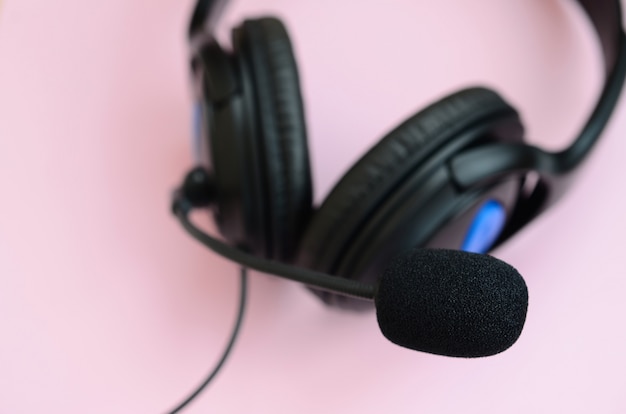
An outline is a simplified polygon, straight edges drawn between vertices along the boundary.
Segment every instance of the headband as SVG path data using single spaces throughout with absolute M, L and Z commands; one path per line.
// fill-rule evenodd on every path
M 540 151 L 527 156 L 538 158 L 531 163 L 543 165 L 541 169 L 557 175 L 563 175 L 571 171 L 578 166 L 589 153 L 607 124 L 619 98 L 626 73 L 626 45 L 622 22 L 621 2 L 617 0 L 577 0 L 579 4 L 586 13 L 596 32 L 601 46 L 606 77 L 604 86 L 595 108 L 576 139 L 568 148 L 556 153 L 549 153 Z M 198 0 L 189 25 L 189 40 L 193 43 L 196 38 L 212 34 L 222 12 L 228 0 Z M 529 163 L 519 159 L 520 169 Z M 510 162 L 506 170 L 510 169 Z

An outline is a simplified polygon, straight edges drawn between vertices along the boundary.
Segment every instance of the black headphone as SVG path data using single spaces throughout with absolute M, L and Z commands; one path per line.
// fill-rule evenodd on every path
M 181 187 L 174 193 L 172 209 L 184 228 L 202 244 L 242 266 L 240 304 L 235 327 L 221 360 L 201 385 L 171 412 L 179 412 L 193 400 L 217 374 L 231 350 L 241 324 L 246 296 L 246 268 L 252 269 L 304 283 L 327 304 L 352 309 L 370 309 L 374 303 L 381 332 L 394 343 L 415 350 L 457 357 L 478 357 L 496 354 L 510 347 L 521 334 L 527 312 L 528 294 L 525 282 L 513 267 L 487 254 L 560 199 L 573 180 L 573 173 L 590 153 L 615 108 L 626 76 L 626 45 L 619 0 L 578 0 L 596 30 L 601 45 L 606 79 L 598 103 L 573 144 L 561 152 L 549 152 L 523 142 L 524 129 L 517 111 L 495 92 L 485 88 L 466 89 L 437 101 L 392 130 L 347 172 L 317 209 L 312 207 L 312 188 L 304 115 L 296 61 L 285 26 L 275 18 L 248 19 L 232 31 L 233 51 L 222 49 L 213 33 L 225 0 L 198 0 L 190 22 L 191 70 L 196 93 L 197 149 L 199 164 L 188 173 Z M 211 208 L 225 242 L 212 237 L 193 224 L 188 213 L 201 206 Z
M 312 208 L 312 188 L 304 114 L 296 62 L 287 31 L 279 20 L 268 17 L 245 21 L 232 31 L 233 51 L 224 51 L 212 33 L 224 1 L 199 0 L 191 20 L 189 36 L 193 54 L 191 67 L 198 100 L 200 166 L 190 172 L 175 199 L 174 210 L 187 230 L 215 251 L 243 265 L 306 283 L 326 304 L 354 309 L 370 309 L 373 303 L 358 298 L 375 298 L 392 289 L 388 303 L 413 302 L 412 296 L 399 300 L 398 290 L 413 290 L 395 282 L 381 283 L 380 277 L 393 261 L 395 271 L 417 278 L 418 271 L 401 268 L 393 259 L 401 252 L 419 248 L 459 250 L 483 254 L 504 242 L 559 199 L 572 182 L 572 174 L 591 151 L 607 123 L 620 96 L 626 72 L 626 49 L 619 0 L 578 0 L 596 31 L 602 47 L 606 82 L 595 109 L 575 141 L 565 151 L 549 152 L 523 142 L 524 129 L 517 111 L 494 91 L 480 87 L 462 90 L 435 103 L 405 121 L 369 150 L 342 178 L 318 208 Z M 226 244 L 203 233 L 188 222 L 187 214 L 192 207 L 210 207 Z M 403 262 L 438 275 L 464 261 L 447 253 L 439 258 L 431 252 Z M 469 255 L 474 270 L 493 268 Z M 523 325 L 527 307 L 514 305 Z M 433 282 L 421 280 L 416 291 Z M 508 284 L 493 289 L 506 293 Z M 462 279 L 466 273 L 458 272 L 452 279 Z M 504 313 L 502 304 L 493 307 L 499 313 Z M 437 294 L 433 293 L 430 304 L 438 302 Z M 400 319 L 409 311 L 402 309 Z

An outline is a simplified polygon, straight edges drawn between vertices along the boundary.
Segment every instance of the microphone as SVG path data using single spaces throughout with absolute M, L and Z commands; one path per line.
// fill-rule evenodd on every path
M 469 358 L 493 355 L 508 349 L 520 336 L 526 317 L 528 298 L 526 284 L 518 272 L 511 266 L 493 257 L 461 251 L 438 249 L 415 249 L 400 255 L 393 260 L 384 272 L 376 286 L 254 256 L 211 237 L 193 224 L 187 216 L 194 207 L 207 205 L 211 201 L 197 195 L 203 192 L 191 191 L 199 185 L 209 191 L 211 182 L 194 168 L 182 188 L 174 193 L 172 209 L 185 229 L 197 240 L 218 254 L 245 267 L 291 280 L 319 289 L 375 302 L 378 323 L 383 335 L 393 343 L 410 349 L 440 355 Z
M 526 284 L 516 269 L 504 262 L 490 256 L 451 250 L 414 249 L 395 258 L 385 271 L 380 280 L 375 300 L 378 323 L 383 335 L 392 342 L 409 349 L 441 355 L 470 358 L 493 355 L 508 349 L 520 336 L 526 317 L 528 302 L 528 294 Z

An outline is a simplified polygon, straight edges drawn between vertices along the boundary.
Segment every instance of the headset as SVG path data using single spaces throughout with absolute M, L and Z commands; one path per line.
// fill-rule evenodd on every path
M 312 206 L 312 187 L 305 118 L 294 51 L 284 24 L 273 16 L 246 20 L 232 30 L 232 51 L 221 46 L 213 33 L 225 1 L 198 0 L 190 22 L 191 70 L 197 106 L 199 164 L 190 171 L 174 198 L 173 210 L 190 234 L 220 254 L 246 267 L 303 282 L 329 306 L 358 310 L 377 308 L 380 329 L 399 318 L 407 330 L 406 314 L 428 314 L 453 292 L 459 308 L 446 308 L 445 312 L 465 314 L 452 331 L 468 324 L 483 332 L 488 322 L 469 321 L 477 312 L 458 297 L 479 296 L 477 285 L 488 279 L 489 292 L 517 291 L 514 301 L 495 304 L 489 312 L 510 320 L 504 309 L 515 308 L 517 335 L 526 315 L 527 296 L 524 284 L 497 283 L 483 269 L 507 273 L 506 278 L 517 280 L 518 274 L 486 254 L 503 243 L 561 198 L 573 181 L 573 174 L 590 154 L 616 106 L 626 75 L 626 53 L 620 1 L 608 0 L 577 0 L 595 28 L 601 47 L 606 78 L 598 103 L 574 142 L 563 151 L 551 152 L 524 142 L 524 129 L 518 112 L 496 92 L 480 86 L 462 90 L 433 103 L 392 130 L 349 169 L 317 209 Z M 187 214 L 194 208 L 210 208 L 224 242 L 205 234 L 191 223 Z M 465 340 L 448 332 L 445 350 L 410 345 L 406 339 L 391 338 L 395 343 L 430 352 L 456 356 L 484 356 L 485 352 L 448 352 L 454 343 Z M 382 278 L 391 268 L 412 286 Z M 422 328 L 420 336 L 440 336 L 437 330 Z M 400 301 L 407 306 L 390 313 L 379 309 L 397 306 Z M 417 312 L 415 295 L 428 295 Z M 447 325 L 438 319 L 422 325 Z M 400 253 L 410 251 L 409 258 L 396 259 Z M 462 294 L 454 283 L 464 283 Z M 437 318 L 448 318 L 442 309 Z M 516 338 L 501 345 L 509 347 Z
M 355 310 L 375 309 L 381 332 L 394 343 L 414 350 L 455 357 L 484 357 L 507 350 L 520 336 L 527 314 L 528 296 L 526 284 L 515 268 L 487 254 L 561 199 L 574 181 L 575 172 L 589 156 L 616 107 L 626 77 L 626 45 L 619 0 L 576 0 L 591 22 L 601 46 L 606 80 L 596 106 L 571 146 L 555 153 L 524 143 L 524 129 L 518 112 L 495 91 L 480 86 L 462 90 L 435 102 L 397 126 L 360 158 L 344 175 L 317 209 L 312 206 L 312 187 L 305 118 L 294 51 L 284 24 L 273 16 L 246 20 L 232 30 L 232 51 L 221 46 L 213 33 L 226 0 L 198 0 L 189 25 L 190 67 L 196 101 L 195 110 L 198 164 L 189 171 L 180 187 L 173 194 L 172 211 L 189 234 L 215 252 L 241 265 L 241 290 L 239 312 L 235 327 L 223 357 L 205 381 L 171 413 L 179 412 L 207 386 L 227 358 L 239 330 L 244 310 L 247 268 L 301 282 L 329 306 Z M 192 223 L 189 213 L 198 208 L 211 210 L 222 238 L 211 236 Z

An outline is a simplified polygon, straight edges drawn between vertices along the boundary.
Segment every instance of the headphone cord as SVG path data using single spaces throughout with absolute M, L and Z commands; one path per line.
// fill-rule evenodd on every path
M 178 413 L 200 394 L 215 377 L 222 367 L 230 353 L 237 338 L 241 327 L 244 314 L 247 295 L 247 267 L 241 267 L 240 278 L 240 294 L 238 311 L 236 321 L 228 343 L 218 363 L 204 381 L 182 402 L 175 408 L 167 413 L 170 414 L 174 414 Z

